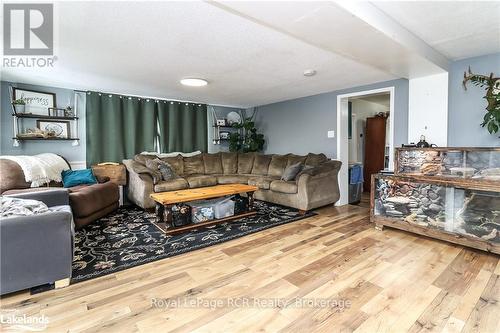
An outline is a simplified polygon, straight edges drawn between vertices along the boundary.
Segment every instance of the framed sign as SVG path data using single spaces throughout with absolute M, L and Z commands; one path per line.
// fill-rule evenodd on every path
M 13 100 L 23 99 L 25 103 L 25 113 L 35 114 L 42 115 L 49 115 L 49 108 L 54 108 L 56 105 L 56 94 L 52 93 L 41 92 L 32 90 L 16 88 L 13 87 Z
M 70 128 L 69 121 L 59 121 L 41 120 L 37 120 L 36 122 L 39 129 L 47 132 L 52 134 L 53 137 L 64 138 L 69 138 L 70 136 Z

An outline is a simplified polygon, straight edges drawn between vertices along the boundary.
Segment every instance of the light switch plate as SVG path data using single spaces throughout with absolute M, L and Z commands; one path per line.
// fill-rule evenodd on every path
M 335 136 L 335 131 L 333 130 L 331 130 L 327 132 L 327 137 L 330 138 L 334 138 Z

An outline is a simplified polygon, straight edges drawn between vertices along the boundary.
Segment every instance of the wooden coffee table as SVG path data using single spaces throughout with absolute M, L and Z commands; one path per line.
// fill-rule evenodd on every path
M 253 209 L 253 193 L 258 190 L 258 187 L 241 184 L 226 184 L 199 188 L 165 192 L 151 194 L 150 196 L 156 203 L 156 221 L 155 225 L 167 234 L 179 233 L 204 226 L 214 225 L 240 218 L 246 216 L 257 214 Z M 248 197 L 249 203 L 248 211 L 235 215 L 220 219 L 216 219 L 198 223 L 194 223 L 187 225 L 178 227 L 174 227 L 172 223 L 172 208 L 175 204 L 184 203 L 197 200 L 210 199 L 230 195 L 241 194 L 246 193 Z

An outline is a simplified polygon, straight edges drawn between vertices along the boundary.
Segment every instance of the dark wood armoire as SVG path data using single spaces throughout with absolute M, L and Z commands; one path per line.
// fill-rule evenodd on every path
M 375 117 L 370 117 L 366 119 L 365 140 L 364 148 L 365 153 L 364 160 L 364 181 L 363 188 L 365 192 L 369 192 L 371 188 L 371 175 L 384 169 L 386 136 L 386 118 L 377 116 Z

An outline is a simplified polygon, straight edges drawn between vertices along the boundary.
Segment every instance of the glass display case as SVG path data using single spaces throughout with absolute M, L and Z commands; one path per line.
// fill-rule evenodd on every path
M 434 176 L 438 176 L 452 178 L 464 178 L 493 180 L 500 181 L 500 148 L 396 148 L 396 165 L 395 170 L 396 174 Z
M 371 210 L 371 219 L 380 230 L 384 225 L 500 254 L 500 148 L 401 148 L 396 151 L 396 166 L 394 175 L 377 174 L 372 176 Z

